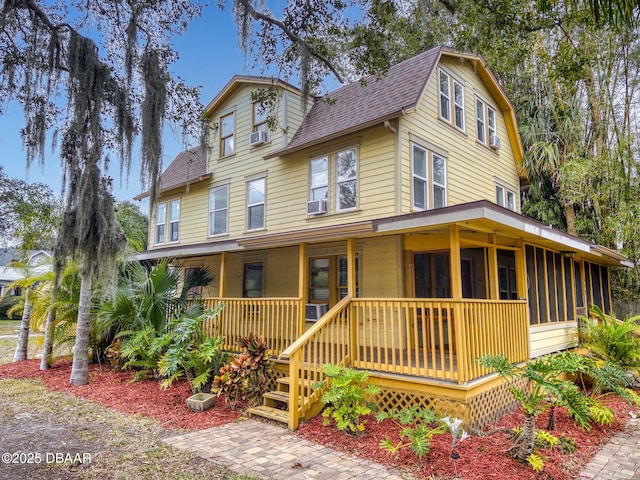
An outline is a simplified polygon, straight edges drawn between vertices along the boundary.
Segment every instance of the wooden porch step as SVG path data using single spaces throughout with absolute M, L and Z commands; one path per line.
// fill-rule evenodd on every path
M 289 392 L 283 391 L 271 391 L 263 394 L 263 399 L 272 400 L 276 402 L 280 402 L 284 403 L 288 405 L 289 399 Z M 298 401 L 300 405 L 309 397 L 299 397 Z M 263 400 L 266 404 L 268 403 Z M 267 405 L 270 406 L 272 405 Z
M 288 377 L 282 377 L 277 379 L 278 387 L 282 386 L 286 386 L 288 392 L 288 388 L 290 387 L 291 381 L 290 377 L 286 376 Z M 305 384 L 304 387 L 306 389 L 311 389 L 311 385 Z M 302 379 L 298 379 L 298 385 L 302 385 L 303 380 Z
M 278 409 L 262 405 L 255 407 L 250 408 L 246 411 L 251 415 L 259 416 L 276 421 L 283 423 L 288 424 L 288 412 L 283 410 Z

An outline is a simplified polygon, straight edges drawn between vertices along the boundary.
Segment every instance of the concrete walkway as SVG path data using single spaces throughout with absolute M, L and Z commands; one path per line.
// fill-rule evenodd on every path
M 165 439 L 164 442 L 177 448 L 189 450 L 204 458 L 226 464 L 235 472 L 268 479 L 307 480 L 351 480 L 355 479 L 370 480 L 388 479 L 393 480 L 409 479 L 413 477 L 388 470 L 383 466 L 370 461 L 361 459 L 303 439 L 289 432 L 286 428 L 255 420 L 248 419 L 229 424 Z
M 383 466 L 370 461 L 361 459 L 306 440 L 288 432 L 285 428 L 256 420 L 247 419 L 229 424 L 165 439 L 165 443 L 181 449 L 189 450 L 204 458 L 226 464 L 235 472 L 267 479 L 282 480 L 375 480 L 380 479 L 397 480 L 414 478 L 408 473 L 388 470 Z M 580 474 L 578 480 L 640 480 L 640 418 L 629 420 L 625 430 L 616 434 L 596 455 Z

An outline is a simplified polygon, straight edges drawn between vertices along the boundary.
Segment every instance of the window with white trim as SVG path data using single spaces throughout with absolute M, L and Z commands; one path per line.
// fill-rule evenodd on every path
M 252 132 L 261 131 L 265 132 L 269 130 L 268 126 L 268 122 L 269 110 L 268 106 L 259 102 L 253 102 L 253 125 Z
M 510 209 L 508 210 L 516 211 L 516 196 L 514 191 L 507 188 L 500 184 L 496 184 L 495 190 L 496 196 L 496 202 L 498 205 Z
M 351 210 L 357 208 L 357 161 L 356 148 L 350 149 L 336 153 L 337 187 L 336 191 L 337 195 L 337 211 Z
M 224 185 L 210 189 L 209 194 L 209 236 L 212 236 L 226 234 L 228 230 L 228 185 Z
M 488 145 L 490 144 L 492 137 L 497 136 L 496 110 L 481 99 L 476 98 L 476 118 L 477 140 L 482 143 Z
M 180 211 L 180 200 L 174 200 L 170 202 L 170 221 L 169 230 L 170 234 L 169 238 L 169 242 L 177 242 L 179 239 L 179 233 Z
M 247 230 L 253 230 L 265 228 L 265 196 L 266 178 L 260 178 L 258 179 L 247 182 Z
M 412 193 L 414 210 L 425 210 L 429 208 L 439 208 L 447 206 L 446 173 L 446 158 L 414 143 L 412 146 L 412 165 L 413 189 Z
M 166 203 L 162 203 L 157 205 L 156 214 L 156 226 L 155 243 L 158 244 L 165 243 L 166 217 Z
M 310 191 L 309 200 L 325 200 L 328 198 L 329 180 L 329 172 L 328 157 L 324 157 L 311 160 L 310 165 Z
M 235 123 L 234 114 L 233 112 L 220 118 L 220 157 L 223 157 L 231 155 L 235 153 L 235 143 L 234 139 L 235 135 Z
M 440 117 L 460 130 L 465 131 L 465 126 L 464 87 L 462 83 L 444 71 L 439 69 L 439 109 Z

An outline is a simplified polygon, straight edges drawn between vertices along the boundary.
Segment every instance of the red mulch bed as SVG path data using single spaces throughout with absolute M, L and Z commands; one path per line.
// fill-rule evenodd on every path
M 395 460 L 390 459 L 388 453 L 378 447 L 380 440 L 390 437 L 394 444 L 398 442 L 398 427 L 390 420 L 379 423 L 372 417 L 368 419 L 366 432 L 357 438 L 336 430 L 333 426 L 324 427 L 321 415 L 301 425 L 297 433 L 307 439 L 402 470 L 409 470 L 419 477 L 437 479 L 458 478 L 468 480 L 568 480 L 576 478 L 581 469 L 598 450 L 601 445 L 617 431 L 622 430 L 633 408 L 615 396 L 609 396 L 605 401 L 616 413 L 616 424 L 606 427 L 595 425 L 587 432 L 574 425 L 562 408 L 556 408 L 556 436 L 568 436 L 576 441 L 578 448 L 574 454 L 562 454 L 558 448 L 539 452 L 546 458 L 544 472 L 537 473 L 527 466 L 512 460 L 507 452 L 513 443 L 508 433 L 495 433 L 484 437 L 472 436 L 456 446 L 456 451 L 460 456 L 455 465 L 450 455 L 451 434 L 436 435 L 432 440 L 430 451 L 421 461 L 407 449 L 400 451 Z M 0 378 L 40 378 L 49 389 L 68 393 L 129 414 L 138 414 L 154 418 L 168 428 L 201 429 L 217 426 L 236 420 L 242 413 L 226 407 L 222 399 L 218 399 L 216 408 L 196 414 L 187 408 L 185 400 L 191 393 L 187 383 L 180 382 L 165 390 L 160 388 L 158 382 L 151 380 L 132 382 L 132 372 L 114 371 L 110 367 L 90 366 L 88 385 L 78 387 L 69 385 L 71 366 L 70 362 L 63 362 L 46 371 L 39 371 L 39 361 L 34 360 L 0 365 Z M 524 415 L 515 411 L 496 424 L 488 426 L 487 430 L 503 427 L 510 428 L 523 425 Z M 547 415 L 541 415 L 538 427 L 543 428 L 547 420 Z
M 378 447 L 379 441 L 389 437 L 394 444 L 398 444 L 398 426 L 389 420 L 378 423 L 373 416 L 368 419 L 366 432 L 362 436 L 355 437 L 331 427 L 323 426 L 321 415 L 299 426 L 298 434 L 310 440 L 402 470 L 408 469 L 421 478 L 441 479 L 456 478 L 467 480 L 485 480 L 490 479 L 513 480 L 568 480 L 577 478 L 581 469 L 595 454 L 601 445 L 616 432 L 623 429 L 633 408 L 617 397 L 611 395 L 604 402 L 615 411 L 617 420 L 614 425 L 604 427 L 596 424 L 587 432 L 575 426 L 566 414 L 566 409 L 556 407 L 556 431 L 550 432 L 556 436 L 568 436 L 576 441 L 578 448 L 574 454 L 562 454 L 559 448 L 538 452 L 546 458 L 544 472 L 536 473 L 531 468 L 512 459 L 508 451 L 513 444 L 510 434 L 502 432 L 482 437 L 472 436 L 457 444 L 455 450 L 460 456 L 454 464 L 451 454 L 451 436 L 449 432 L 432 437 L 430 452 L 421 460 L 408 449 L 400 450 L 394 462 L 386 452 Z M 487 427 L 486 431 L 503 427 L 510 428 L 523 426 L 524 414 L 515 412 L 506 416 L 498 423 Z M 548 418 L 546 414 L 539 417 L 538 428 L 545 428 Z
M 0 378 L 40 378 L 50 390 L 67 392 L 77 397 L 91 400 L 101 405 L 129 414 L 138 414 L 156 419 L 168 428 L 201 429 L 218 426 L 236 420 L 243 413 L 226 407 L 222 398 L 218 398 L 215 407 L 204 412 L 195 413 L 186 406 L 186 398 L 192 395 L 187 381 L 177 382 L 168 389 L 161 389 L 157 381 L 147 380 L 132 382 L 133 373 L 129 371 L 115 371 L 110 367 L 90 365 L 89 372 L 89 384 L 82 386 L 73 386 L 69 384 L 71 369 L 71 362 L 59 362 L 51 369 L 44 371 L 39 370 L 40 360 L 29 360 L 0 365 Z

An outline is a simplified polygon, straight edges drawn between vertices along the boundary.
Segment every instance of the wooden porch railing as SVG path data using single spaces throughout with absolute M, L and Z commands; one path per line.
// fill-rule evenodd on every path
M 304 323 L 300 323 L 300 315 L 304 315 L 304 311 L 301 312 L 301 300 L 297 298 L 208 298 L 203 300 L 204 306 L 213 309 L 218 302 L 222 302 L 224 306 L 218 317 L 205 324 L 205 333 L 210 336 L 221 335 L 225 337 L 224 348 L 228 350 L 238 350 L 236 343 L 239 337 L 246 336 L 250 334 L 264 335 L 271 354 L 277 356 L 288 347 L 301 335 Z
M 352 347 L 352 366 L 377 371 L 425 377 L 464 384 L 491 372 L 481 367 L 475 360 L 483 355 L 502 353 L 512 362 L 526 361 L 529 357 L 528 328 L 526 312 L 526 301 L 424 299 L 352 299 L 351 306 L 353 325 L 358 325 L 357 334 L 352 335 L 356 342 Z
M 324 377 L 322 370 L 322 364 L 335 364 L 344 365 L 349 363 L 350 347 L 353 343 L 351 336 L 354 332 L 349 323 L 349 309 L 351 298 L 347 296 L 332 308 L 305 333 L 280 355 L 280 358 L 289 360 L 289 427 L 292 431 L 297 428 L 299 421 L 315 403 L 319 401 L 324 391 L 323 389 L 312 389 L 313 384 L 322 381 Z

